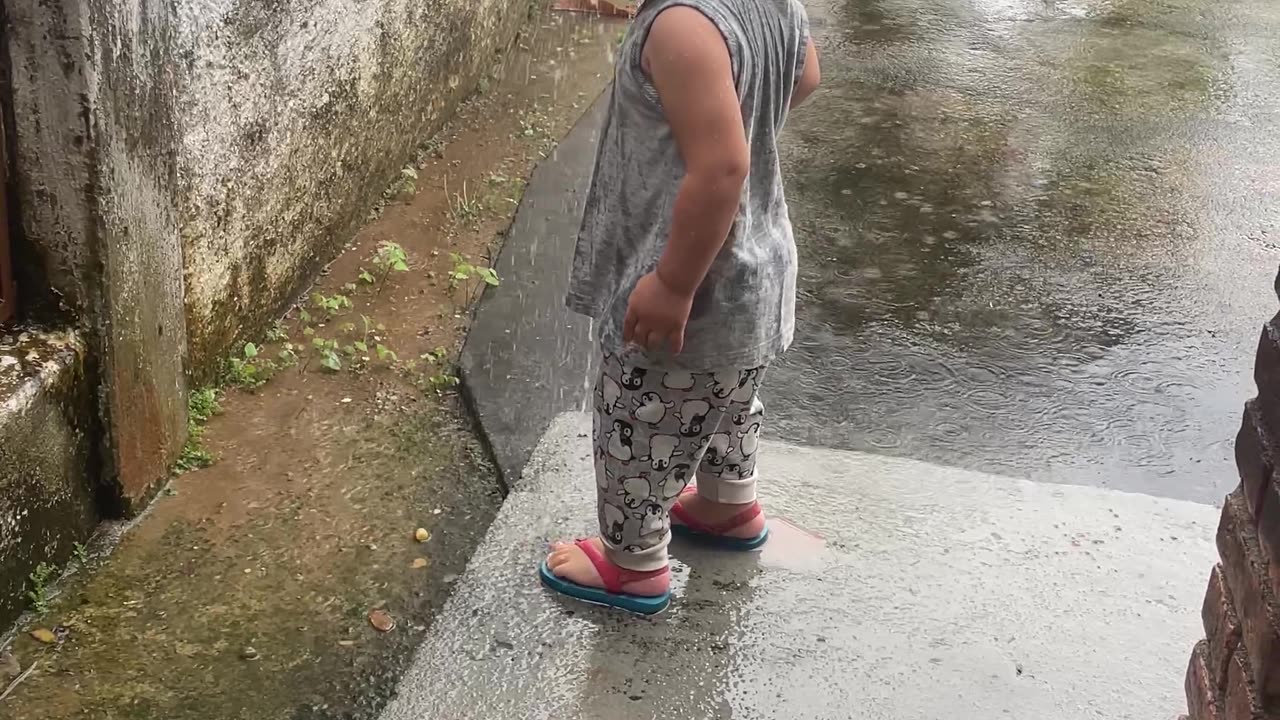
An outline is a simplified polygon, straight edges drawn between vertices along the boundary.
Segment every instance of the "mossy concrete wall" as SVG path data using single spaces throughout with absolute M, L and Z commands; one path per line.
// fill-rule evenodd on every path
M 97 387 L 95 412 L 102 421 L 103 477 L 113 483 L 115 511 L 134 511 L 159 487 L 186 438 L 186 326 L 183 310 L 183 261 L 174 200 L 179 132 L 176 122 L 177 77 L 173 71 L 174 17 L 169 3 L 156 0 L 26 0 L 6 2 L 6 42 L 11 77 L 17 206 L 21 229 L 17 239 L 18 259 L 27 295 L 47 285 L 86 337 Z
M 130 512 L 145 503 L 163 480 L 184 439 L 186 387 L 209 380 L 235 342 L 257 336 L 342 248 L 418 144 L 438 130 L 483 73 L 495 65 L 530 15 L 530 0 L 120 0 L 0 0 L 12 90 L 17 206 L 21 228 L 16 247 L 27 306 L 59 307 L 84 334 L 99 375 L 95 410 L 104 422 L 103 476 L 116 488 L 117 511 Z
M 349 240 L 379 196 L 419 144 L 439 128 L 484 72 L 494 66 L 528 16 L 529 0 L 312 0 L 305 2 L 249 0 L 191 0 L 179 10 L 175 61 L 182 81 L 177 110 L 181 132 L 176 199 L 185 257 L 186 310 L 194 367 L 205 370 L 234 343 L 261 330 Z
M 84 346 L 76 334 L 29 332 L 0 339 L 0 628 L 12 621 L 23 610 L 28 575 L 42 562 L 60 565 L 72 555 L 76 543 L 87 539 L 97 521 L 91 483 L 96 431 L 89 384 L 86 379 Z

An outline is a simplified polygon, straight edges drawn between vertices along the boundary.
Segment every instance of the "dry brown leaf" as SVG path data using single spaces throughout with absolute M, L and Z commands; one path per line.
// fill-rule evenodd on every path
M 414 569 L 420 569 L 425 568 L 429 565 L 429 561 L 425 558 L 417 558 L 412 562 L 411 567 Z
M 371 625 L 380 632 L 389 632 L 394 629 L 396 624 L 394 619 L 386 610 L 380 609 L 375 609 L 370 612 L 368 617 Z

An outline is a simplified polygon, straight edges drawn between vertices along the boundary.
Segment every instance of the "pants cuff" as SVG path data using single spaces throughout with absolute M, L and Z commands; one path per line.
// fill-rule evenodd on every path
M 757 500 L 757 490 L 756 473 L 748 477 L 734 480 L 725 480 L 717 476 L 698 474 L 696 486 L 699 496 L 709 501 L 724 504 L 748 504 Z
M 652 547 L 638 550 L 633 547 L 628 551 L 619 546 L 613 545 L 608 539 L 602 538 L 606 557 L 616 565 L 625 569 L 640 572 L 646 572 L 660 570 L 668 566 L 669 560 L 667 551 L 671 536 L 669 530 L 657 545 Z

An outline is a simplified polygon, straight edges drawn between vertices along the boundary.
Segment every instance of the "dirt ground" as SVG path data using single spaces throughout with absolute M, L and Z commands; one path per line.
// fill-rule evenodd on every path
M 427 143 L 345 254 L 331 266 L 303 307 L 287 316 L 272 337 L 239 354 L 218 400 L 220 409 L 184 458 L 194 469 L 176 478 L 145 515 L 128 528 L 108 529 L 50 593 L 47 613 L 25 618 L 0 656 L 0 717 L 18 720 L 97 719 L 366 718 L 376 713 L 501 503 L 497 480 L 456 396 L 450 364 L 465 334 L 470 304 L 516 207 L 526 176 L 604 87 L 620 26 L 583 15 L 550 14 L 536 21 L 443 134 Z M 382 273 L 374 258 L 387 241 L 403 248 L 407 270 Z M 424 543 L 414 538 L 418 527 L 430 534 Z M 44 629 L 46 645 L 30 633 Z

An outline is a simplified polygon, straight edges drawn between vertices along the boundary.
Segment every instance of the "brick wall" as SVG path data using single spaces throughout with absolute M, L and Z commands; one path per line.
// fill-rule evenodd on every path
M 1254 373 L 1259 395 L 1246 403 L 1235 449 L 1241 484 L 1226 498 L 1216 538 L 1220 561 L 1210 572 L 1202 613 L 1205 637 L 1192 651 L 1185 682 L 1190 720 L 1280 720 L 1280 585 L 1280 477 L 1277 473 L 1280 456 L 1280 314 L 1263 326 L 1255 363 Z

